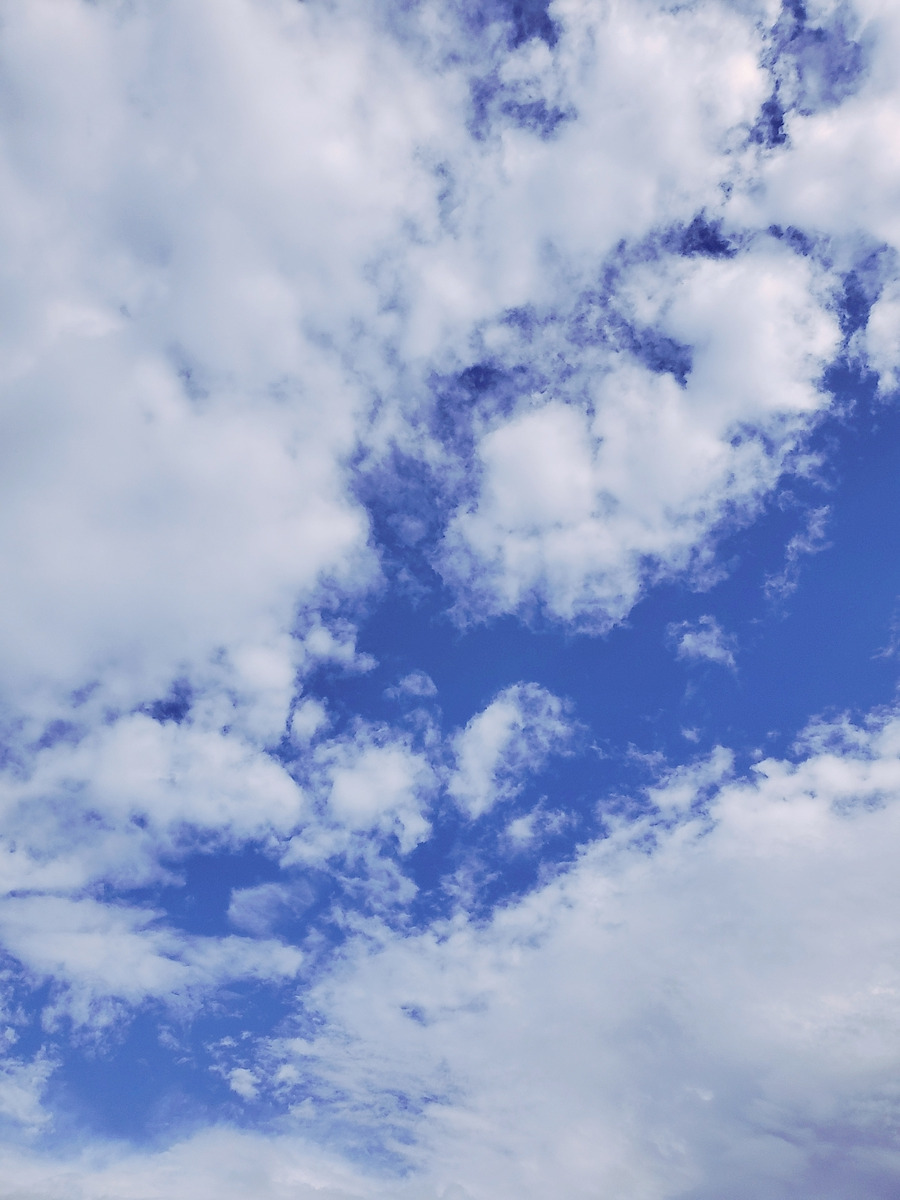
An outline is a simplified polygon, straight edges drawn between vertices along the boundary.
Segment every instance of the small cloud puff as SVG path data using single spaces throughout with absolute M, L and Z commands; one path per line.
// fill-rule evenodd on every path
M 694 626 L 689 622 L 672 623 L 667 627 L 668 639 L 675 645 L 677 658 L 681 660 L 701 659 L 717 663 L 731 669 L 736 667 L 735 652 L 737 644 L 734 636 L 725 633 L 713 616 L 704 614 Z
M 293 737 L 297 740 L 304 743 L 312 741 L 328 724 L 329 720 L 326 706 L 320 701 L 309 697 L 298 706 L 293 713 L 290 726 Z
M 830 511 L 829 506 L 821 506 L 810 511 L 807 515 L 806 527 L 789 539 L 785 549 L 785 561 L 783 569 L 778 573 L 767 578 L 764 587 L 766 597 L 771 600 L 783 599 L 795 591 L 799 585 L 800 565 L 804 557 L 817 554 L 828 548 L 825 532 Z
M 571 817 L 562 811 L 547 812 L 542 801 L 530 811 L 512 820 L 506 827 L 505 837 L 514 850 L 523 850 L 546 837 L 560 832 L 567 824 L 571 823 Z
M 255 937 L 268 937 L 276 925 L 298 915 L 312 903 L 314 896 L 312 889 L 304 883 L 289 885 L 270 882 L 254 886 L 232 890 L 227 914 L 230 923 L 243 932 Z
M 487 812 L 499 802 L 515 796 L 521 789 L 526 774 L 539 770 L 550 754 L 563 752 L 574 730 L 566 717 L 564 702 L 535 683 L 520 683 L 504 690 L 452 740 L 456 766 L 448 782 L 448 792 L 471 818 L 477 818 Z
M 394 686 L 386 689 L 385 695 L 390 698 L 398 698 L 405 695 L 417 698 L 430 698 L 436 696 L 438 690 L 434 682 L 428 674 L 420 670 L 416 670 L 405 676 Z
M 0 1118 L 14 1122 L 27 1131 L 33 1132 L 48 1124 L 51 1115 L 43 1108 L 42 1100 L 49 1078 L 57 1065 L 45 1054 L 40 1052 L 33 1060 L 27 1061 L 0 1056 Z

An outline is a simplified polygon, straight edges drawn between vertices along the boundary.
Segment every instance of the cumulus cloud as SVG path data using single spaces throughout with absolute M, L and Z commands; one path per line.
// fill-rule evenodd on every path
M 896 247 L 898 228 L 891 197 L 896 193 L 898 162 L 887 132 L 896 118 L 898 91 L 891 65 L 900 34 L 895 10 L 880 0 L 863 0 L 850 6 L 826 3 L 809 7 L 806 44 L 818 41 L 822 50 L 835 54 L 828 76 L 846 89 L 839 103 L 799 103 L 784 115 L 784 135 L 790 151 L 768 155 L 760 171 L 762 187 L 753 188 L 745 201 L 770 219 L 834 235 L 857 235 Z M 803 78 L 810 78 L 810 72 L 801 68 Z M 878 185 L 870 188 L 869 181 L 878 179 Z
M 890 1130 L 896 1111 L 896 874 L 893 861 L 900 790 L 900 722 L 893 713 L 861 727 L 842 722 L 812 728 L 803 758 L 760 762 L 748 778 L 731 778 L 729 753 L 722 750 L 661 780 L 645 819 L 612 823 L 609 836 L 586 849 L 572 870 L 480 925 L 462 918 L 409 937 L 385 933 L 381 948 L 361 950 L 318 986 L 317 1002 L 335 1024 L 318 1039 L 271 1042 L 256 1065 L 290 1091 L 288 1062 L 328 1080 L 318 1100 L 371 1129 L 403 1129 L 417 1172 L 396 1193 L 416 1198 L 439 1195 L 544 1197 L 554 1189 L 576 1198 L 603 1190 L 650 1196 L 843 1196 L 865 1177 L 870 1195 L 891 1196 L 897 1166 Z M 377 1118 L 366 1116 L 375 1093 Z
M 739 257 L 699 262 L 680 260 L 637 266 L 622 283 L 623 302 L 641 323 L 657 328 L 690 356 L 690 366 L 683 384 L 669 371 L 652 370 L 616 349 L 606 357 L 587 403 L 537 395 L 523 401 L 517 413 L 486 431 L 478 443 L 480 482 L 476 498 L 457 513 L 448 530 L 445 557 L 447 573 L 474 591 L 477 612 L 511 612 L 538 601 L 555 617 L 605 628 L 626 616 L 648 582 L 691 567 L 725 517 L 752 513 L 787 468 L 811 416 L 829 402 L 819 377 L 839 344 L 839 330 L 812 265 L 776 245 L 759 244 Z
M 13 1122 L 28 1132 L 36 1132 L 51 1122 L 51 1115 L 44 1106 L 43 1099 L 49 1079 L 57 1065 L 46 1055 L 40 1054 L 29 1061 L 11 1056 L 0 1057 L 0 1118 Z
M 0 545 L 14 569 L 4 596 L 4 627 L 19 630 L 0 647 L 6 683 L 22 699 L 33 689 L 72 689 L 101 677 L 127 704 L 225 648 L 266 648 L 293 624 L 297 606 L 328 575 L 350 590 L 371 578 L 366 517 L 348 494 L 345 463 L 354 449 L 366 388 L 322 339 L 376 313 L 378 294 L 364 279 L 364 267 L 381 242 L 428 203 L 429 172 L 415 161 L 415 147 L 435 121 L 429 93 L 391 42 L 365 33 L 349 38 L 314 8 L 236 2 L 193 10 L 36 4 L 11 17 L 3 55 L 7 79 L 3 173 L 10 200 L 4 231 L 12 290 L 4 336 L 7 445 L 16 440 L 15 469 L 6 470 Z
M 414 671 L 400 679 L 396 685 L 388 690 L 387 694 L 394 698 L 405 695 L 417 698 L 430 698 L 437 695 L 437 688 L 434 682 L 428 674 L 422 671 Z
M 273 758 L 232 736 L 186 723 L 159 722 L 144 714 L 136 714 L 86 735 L 74 744 L 64 738 L 37 754 L 29 772 L 4 778 L 0 794 L 6 862 L 2 891 L 76 889 L 104 881 L 130 888 L 165 876 L 159 859 L 190 850 L 200 834 L 225 848 L 251 840 L 286 839 L 308 813 L 308 801 L 298 783 Z
M 376 743 L 362 746 L 354 745 L 329 750 L 327 766 L 329 781 L 328 809 L 339 822 L 352 830 L 370 830 L 384 824 L 397 831 L 401 849 L 410 850 L 428 834 L 429 826 L 421 810 L 421 793 L 429 787 L 430 769 L 426 759 L 399 745 L 380 745 Z
M 188 936 L 160 923 L 158 911 L 52 896 L 25 896 L 5 899 L 0 906 L 0 935 L 8 952 L 38 979 L 54 981 L 68 992 L 54 1009 L 81 1021 L 106 1018 L 108 1000 L 138 1003 L 150 997 L 189 1007 L 198 994 L 233 979 L 283 980 L 296 974 L 303 957 L 297 949 L 273 940 L 253 940 L 239 937 L 211 938 Z
M 455 765 L 447 785 L 447 791 L 471 818 L 480 817 L 500 802 L 515 796 L 523 784 L 525 775 L 540 769 L 550 754 L 564 750 L 573 732 L 561 700 L 534 683 L 515 685 L 503 691 L 452 740 Z
M 705 614 L 694 624 L 687 622 L 673 623 L 667 628 L 667 633 L 676 650 L 676 657 L 685 660 L 698 659 L 710 661 L 733 669 L 736 665 L 735 655 L 736 639 L 731 635 L 726 634 L 714 617 Z
M 898 370 L 900 366 L 900 280 L 893 280 L 883 291 L 870 310 L 865 332 L 865 342 L 866 362 L 870 369 L 877 373 L 879 391 L 883 394 L 892 394 L 898 388 Z

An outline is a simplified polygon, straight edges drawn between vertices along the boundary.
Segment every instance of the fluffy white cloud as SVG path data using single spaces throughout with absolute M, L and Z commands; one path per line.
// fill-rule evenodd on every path
M 676 656 L 680 659 L 704 659 L 731 668 L 736 666 L 734 652 L 736 645 L 734 637 L 725 633 L 713 616 L 701 616 L 695 626 L 688 622 L 677 623 L 669 626 L 667 632 L 676 648 Z
M 424 799 L 434 786 L 432 769 L 426 758 L 401 744 L 381 744 L 356 742 L 329 747 L 322 753 L 328 777 L 328 813 L 337 823 L 352 831 L 386 830 L 396 832 L 402 852 L 408 852 L 428 835 L 430 826 L 422 811 Z
M 865 348 L 867 365 L 879 374 L 879 390 L 886 395 L 896 391 L 900 382 L 897 375 L 900 368 L 900 280 L 894 280 L 884 290 L 870 311 L 865 333 Z
M 0 232 L 6 266 L 0 372 L 4 381 L 4 480 L 0 548 L 10 569 L 1 612 L 8 635 L 0 644 L 5 685 L 22 703 L 31 688 L 66 691 L 101 677 L 128 704 L 224 648 L 252 653 L 275 644 L 325 573 L 351 589 L 372 576 L 365 554 L 367 521 L 347 492 L 345 463 L 354 448 L 367 390 L 333 343 L 361 321 L 377 321 L 378 291 L 366 280 L 366 265 L 405 222 L 432 203 L 433 176 L 414 156 L 434 125 L 433 96 L 391 38 L 379 37 L 351 12 L 344 26 L 314 6 L 236 1 L 185 9 L 176 4 L 98 7 L 69 0 L 61 6 L 40 2 L 10 14 L 2 53 L 4 141 L 0 169 L 8 199 Z
M 868 1196 L 890 1197 L 897 1166 L 890 1133 L 896 1114 L 898 893 L 892 854 L 900 818 L 900 719 L 891 714 L 859 727 L 843 722 L 813 726 L 796 761 L 760 761 L 749 779 L 730 779 L 731 757 L 725 750 L 659 780 L 646 818 L 612 822 L 608 837 L 587 848 L 572 869 L 483 925 L 462 916 L 418 935 L 370 934 L 316 990 L 314 1000 L 327 1024 L 316 1038 L 271 1041 L 250 1064 L 231 1067 L 249 1104 L 261 1090 L 289 1102 L 296 1087 L 316 1098 L 295 1108 L 296 1135 L 265 1140 L 233 1135 L 223 1162 L 267 1198 L 310 1183 L 358 1197 L 544 1197 L 552 1187 L 576 1198 L 616 1189 L 651 1198 L 721 1196 L 842 1197 L 865 1181 Z M 209 1160 L 210 1133 L 161 1153 L 66 1165 L 69 1194 L 97 1197 L 119 1180 L 118 1194 L 188 1196 L 186 1179 L 208 1189 L 225 1168 Z M 371 1178 L 323 1161 L 306 1139 L 329 1129 L 358 1123 L 379 1137 L 396 1128 L 414 1171 L 404 1179 Z M 10 1158 L 15 1179 L 48 1197 L 58 1195 L 58 1168 Z
M 250 840 L 283 842 L 309 815 L 306 795 L 280 763 L 238 738 L 190 724 L 161 723 L 144 714 L 134 714 L 75 741 L 62 740 L 36 755 L 29 771 L 3 777 L 0 795 L 6 863 L 1 890 L 33 889 L 70 890 L 106 880 L 126 889 L 165 876 L 159 858 L 190 850 L 199 834 L 213 847 L 234 848 Z
M 573 279 L 588 282 L 620 239 L 640 238 L 657 226 L 691 218 L 699 209 L 719 204 L 719 186 L 740 168 L 728 153 L 741 145 L 766 94 L 766 75 L 759 65 L 760 32 L 728 4 L 710 3 L 675 9 L 649 2 L 599 7 L 584 0 L 556 0 L 553 9 L 561 34 L 552 54 L 544 43 L 532 39 L 493 62 L 478 56 L 491 39 L 458 43 L 453 49 L 472 64 L 476 93 L 484 97 L 482 140 L 445 138 L 450 179 L 447 221 L 455 237 L 428 242 L 409 252 L 397 272 L 411 313 L 402 344 L 408 355 L 447 355 L 449 349 L 464 350 L 469 327 L 513 307 L 556 302 L 571 291 Z M 421 5 L 420 34 L 439 23 L 441 4 Z M 431 49 L 446 70 L 447 43 L 439 41 Z
M 319 1149 L 296 1138 L 272 1138 L 220 1128 L 205 1131 L 159 1154 L 135 1151 L 124 1155 L 121 1146 L 99 1144 L 86 1149 L 78 1161 L 47 1162 L 10 1148 L 4 1157 L 6 1193 L 10 1200 L 87 1200 L 102 1196 L 115 1196 L 125 1200 L 194 1200 L 211 1195 L 225 1200 L 244 1200 L 249 1195 L 272 1200 L 361 1200 L 368 1185 L 359 1173 Z
M 532 683 L 509 687 L 446 744 L 430 726 L 418 747 L 407 732 L 363 724 L 309 746 L 298 734 L 297 758 L 285 764 L 229 731 L 135 713 L 95 730 L 62 737 L 3 778 L 0 799 L 4 872 L 0 887 L 0 942 L 34 974 L 133 1004 L 146 995 L 162 996 L 202 985 L 213 989 L 224 979 L 248 973 L 253 943 L 240 938 L 185 942 L 154 913 L 121 901 L 86 899 L 85 890 L 105 886 L 126 900 L 131 889 L 157 883 L 183 884 L 178 865 L 192 853 L 238 852 L 250 842 L 286 869 L 348 865 L 371 876 L 371 896 L 388 905 L 411 895 L 411 886 L 393 862 L 395 850 L 405 856 L 431 834 L 430 812 L 443 779 L 452 797 L 474 817 L 501 799 L 515 795 L 529 772 L 540 768 L 549 753 L 563 749 L 572 731 L 561 701 Z M 235 891 L 227 915 L 236 927 L 258 938 L 309 903 L 302 883 L 288 879 Z M 264 960 L 280 961 L 275 943 L 258 943 Z M 220 953 L 221 970 L 201 966 Z M 456 762 L 447 779 L 446 757 Z M 103 960 L 91 966 L 95 949 Z
M 0 901 L 0 935 L 6 948 L 34 978 L 52 981 L 66 990 L 52 1011 L 70 1016 L 76 1021 L 102 1024 L 118 1015 L 110 1000 L 137 1004 L 148 998 L 162 999 L 189 1010 L 201 993 L 232 979 L 280 981 L 295 975 L 303 958 L 298 950 L 274 940 L 257 940 L 232 936 L 223 938 L 188 936 L 161 923 L 160 912 L 104 903 L 87 898 L 74 899 L 52 896 L 23 896 Z
M 595 1196 L 600 1191 L 646 1197 L 843 1197 L 864 1184 L 868 1195 L 888 1198 L 895 1185 L 897 1162 L 892 1136 L 900 1039 L 896 958 L 900 900 L 893 853 L 900 820 L 900 720 L 892 715 L 860 728 L 843 723 L 814 727 L 799 761 L 760 761 L 749 779 L 729 779 L 730 757 L 724 750 L 659 782 L 649 817 L 610 824 L 609 837 L 588 847 L 574 868 L 483 925 L 462 916 L 413 937 L 386 934 L 379 949 L 368 943 L 316 989 L 315 1001 L 332 1023 L 333 1036 L 273 1043 L 256 1067 L 272 1088 L 290 1091 L 292 1061 L 305 1081 L 319 1073 L 328 1082 L 317 1101 L 372 1130 L 401 1130 L 417 1174 L 396 1186 L 396 1195 L 487 1197 Z
M 864 241 L 900 246 L 897 199 L 900 189 L 900 158 L 892 131 L 897 122 L 900 94 L 894 69 L 900 29 L 896 8 L 887 0 L 859 0 L 851 5 L 815 5 L 809 15 L 814 28 L 817 21 L 832 55 L 830 84 L 838 86 L 837 94 L 813 104 L 801 102 L 785 116 L 786 149 L 765 156 L 759 176 L 736 202 L 736 212 L 760 223 L 771 221 L 834 236 L 863 237 Z M 853 54 L 854 42 L 862 49 L 860 55 Z
M 51 1118 L 42 1102 L 48 1081 L 56 1065 L 47 1055 L 39 1054 L 29 1062 L 9 1055 L 0 1057 L 0 1118 L 13 1122 L 28 1132 L 34 1132 L 47 1125 Z
M 552 616 L 603 627 L 626 616 L 647 581 L 687 568 L 708 553 L 707 541 L 727 514 L 750 514 L 786 469 L 811 416 L 830 402 L 818 382 L 840 339 L 823 280 L 810 263 L 763 238 L 748 251 L 728 260 L 668 260 L 634 268 L 623 284 L 619 302 L 632 318 L 689 347 L 692 362 L 683 387 L 671 374 L 653 371 L 617 351 L 594 363 L 598 378 L 589 382 L 589 403 L 535 396 L 523 401 L 514 415 L 485 431 L 478 446 L 482 477 L 475 501 L 458 512 L 448 530 L 444 568 L 473 592 L 475 612 L 509 612 L 540 602 Z
M 526 774 L 540 769 L 549 755 L 564 749 L 573 732 L 562 701 L 535 683 L 515 684 L 504 690 L 453 739 L 455 766 L 447 785 L 448 792 L 471 818 L 478 818 L 499 802 L 515 796 L 522 786 Z
M 283 639 L 324 574 L 352 589 L 372 577 L 364 552 L 368 524 L 347 490 L 346 463 L 363 431 L 372 393 L 403 394 L 435 364 L 467 359 L 477 330 L 514 306 L 557 307 L 577 284 L 586 287 L 616 245 L 721 206 L 720 186 L 753 168 L 744 143 L 768 86 L 756 13 L 711 2 L 671 11 L 650 2 L 601 10 L 577 0 L 556 3 L 557 45 L 532 40 L 501 54 L 501 34 L 467 42 L 440 5 L 423 4 L 388 28 L 377 6 L 261 3 L 104 7 L 39 2 L 9 17 L 5 46 L 7 138 L 0 168 L 8 185 L 5 353 L 7 443 L 17 446 L 5 483 L 0 549 L 14 568 L 4 599 L 3 673 L 20 704 L 33 688 L 61 695 L 99 680 L 119 704 L 141 701 L 225 650 L 235 661 L 269 655 L 272 675 L 290 679 L 293 659 Z M 789 255 L 760 250 L 729 262 L 664 265 L 629 286 L 662 301 L 661 327 L 695 349 L 687 392 L 634 365 L 615 364 L 583 418 L 521 413 L 481 441 L 485 486 L 474 512 L 460 514 L 449 540 L 467 558 L 459 573 L 495 611 L 515 608 L 535 594 L 558 616 L 616 619 L 633 603 L 645 572 L 682 568 L 727 503 L 751 504 L 783 465 L 728 442 L 740 424 L 771 423 L 818 407 L 812 382 L 834 345 L 813 274 Z M 536 468 L 540 492 L 519 511 L 510 471 L 535 469 L 541 435 L 570 456 L 576 485 L 562 512 L 552 467 Z M 384 404 L 375 437 L 412 444 L 397 404 Z M 260 697 L 255 728 L 272 737 L 281 707 Z M 467 129 L 474 92 L 486 96 L 481 137 Z M 390 366 L 401 349 L 407 383 Z M 571 561 L 583 541 L 586 569 Z
M 900 90 L 894 65 L 900 45 L 900 20 L 895 6 L 884 0 L 860 0 L 850 5 L 829 3 L 806 5 L 812 34 L 797 40 L 795 49 L 783 59 L 793 80 L 781 93 L 789 106 L 784 118 L 784 145 L 762 154 L 758 168 L 736 188 L 728 210 L 739 223 L 793 227 L 826 244 L 828 258 L 842 271 L 854 270 L 866 302 L 876 301 L 859 340 L 864 364 L 879 374 L 882 393 L 896 389 L 898 253 L 900 249 L 898 202 L 900 195 L 900 158 L 894 133 L 900 114 Z

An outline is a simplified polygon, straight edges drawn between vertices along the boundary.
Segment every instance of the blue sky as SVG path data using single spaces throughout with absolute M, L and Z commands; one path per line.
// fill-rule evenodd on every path
M 35 0 L 0 11 L 3 502 L 0 506 L 0 1199 L 527 1200 L 895 1197 L 898 1189 L 900 722 L 900 503 L 900 299 L 899 14 L 884 0 L 499 1 Z

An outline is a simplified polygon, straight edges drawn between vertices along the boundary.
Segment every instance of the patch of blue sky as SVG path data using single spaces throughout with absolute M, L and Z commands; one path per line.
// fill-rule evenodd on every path
M 473 136 L 480 140 L 507 124 L 529 131 L 541 139 L 551 138 L 558 132 L 561 125 L 576 118 L 577 114 L 571 106 L 562 106 L 548 101 L 545 97 L 529 95 L 530 90 L 512 86 L 502 81 L 496 73 L 473 79 L 471 86 L 471 100 L 472 114 L 470 126 Z
M 770 47 L 762 60 L 777 78 L 776 94 L 783 106 L 808 114 L 840 103 L 860 87 L 869 65 L 869 35 L 860 36 L 858 20 L 849 8 L 837 4 L 820 25 L 810 20 L 806 5 L 800 0 L 786 0 L 779 18 L 772 31 Z
M 802 0 L 785 0 L 780 16 L 771 33 L 769 45 L 761 60 L 773 76 L 773 92 L 763 103 L 750 133 L 751 141 L 769 149 L 784 145 L 788 139 L 784 116 L 793 111 L 806 115 L 837 104 L 855 92 L 861 84 L 868 66 L 867 44 L 851 36 L 848 27 L 849 11 L 837 5 L 831 15 L 831 20 L 819 25 L 811 23 Z
M 486 3 L 474 3 L 470 0 L 460 0 L 458 7 L 469 29 L 476 34 L 482 32 L 487 25 L 498 22 L 505 27 L 508 46 L 514 48 L 534 38 L 540 39 L 552 47 L 558 39 L 559 29 L 550 12 L 551 6 L 550 0 L 490 0 Z

